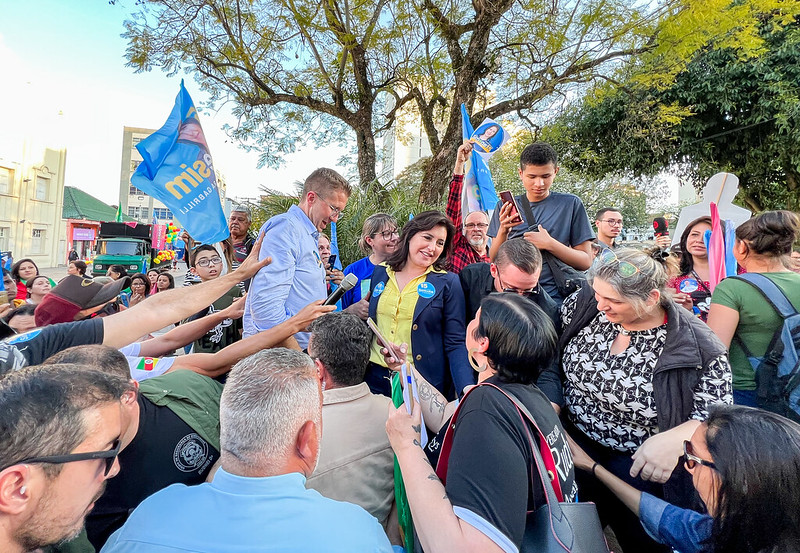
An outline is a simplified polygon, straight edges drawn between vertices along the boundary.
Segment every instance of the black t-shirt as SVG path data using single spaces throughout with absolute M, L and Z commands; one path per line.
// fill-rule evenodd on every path
M 480 386 L 468 396 L 459 412 L 449 462 L 446 490 L 457 516 L 492 537 L 492 528 L 486 528 L 487 522 L 519 548 L 525 529 L 527 511 L 534 510 L 545 503 L 544 493 L 538 476 L 531 482 L 531 466 L 536 476 L 536 470 L 526 431 L 513 403 L 498 391 L 488 386 Z M 517 397 L 530 411 L 547 440 L 553 455 L 565 501 L 575 501 L 577 496 L 573 461 L 558 417 L 546 397 L 536 386 L 502 383 L 496 376 L 487 380 Z
M 26 366 L 40 364 L 53 355 L 67 348 L 80 345 L 102 344 L 104 336 L 102 319 L 96 318 L 88 320 L 51 325 L 14 336 L 0 342 L 0 377 L 11 370 L 18 370 Z
M 145 498 L 172 484 L 179 483 L 193 485 L 204 482 L 213 465 L 219 459 L 219 452 L 199 435 L 169 408 L 155 405 L 141 394 L 138 399 L 140 414 L 139 428 L 133 442 L 119 454 L 121 470 L 115 478 L 108 480 L 105 493 L 98 501 L 86 520 L 86 527 L 89 538 L 95 548 L 99 551 L 112 533 L 122 526 L 130 514 Z

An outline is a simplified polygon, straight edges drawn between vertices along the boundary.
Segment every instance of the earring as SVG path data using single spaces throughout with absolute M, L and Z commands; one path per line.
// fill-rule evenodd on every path
M 474 354 L 478 352 L 477 348 L 473 348 L 468 351 L 468 360 L 471 366 L 476 372 L 481 373 L 488 368 L 488 364 L 480 366 L 473 356 Z

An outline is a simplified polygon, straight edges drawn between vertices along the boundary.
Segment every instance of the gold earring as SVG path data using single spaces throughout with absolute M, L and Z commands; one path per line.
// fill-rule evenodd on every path
M 476 372 L 481 373 L 485 371 L 488 367 L 488 364 L 481 366 L 478 364 L 473 355 L 478 352 L 478 348 L 472 348 L 468 350 L 468 360 L 471 366 Z

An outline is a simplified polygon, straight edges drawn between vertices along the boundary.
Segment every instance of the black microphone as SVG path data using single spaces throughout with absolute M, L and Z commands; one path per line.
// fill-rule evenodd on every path
M 323 305 L 334 305 L 343 295 L 347 291 L 351 290 L 358 283 L 358 279 L 352 272 L 344 277 L 339 286 L 339 287 L 330 294 L 323 303 Z
M 665 236 L 669 236 L 668 225 L 668 221 L 663 217 L 656 217 L 653 222 L 654 233 L 656 237 Z

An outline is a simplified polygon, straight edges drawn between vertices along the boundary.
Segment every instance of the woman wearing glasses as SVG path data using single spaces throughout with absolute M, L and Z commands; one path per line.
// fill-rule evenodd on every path
M 131 283 L 130 287 L 131 291 L 129 302 L 130 307 L 131 307 L 139 303 L 148 297 L 150 293 L 150 289 L 151 285 L 150 280 L 144 273 L 137 273 L 131 276 Z
M 710 404 L 731 401 L 731 373 L 725 348 L 707 326 L 671 301 L 666 292 L 667 273 L 661 261 L 644 252 L 631 249 L 601 251 L 590 270 L 591 287 L 585 287 L 566 299 L 562 307 L 563 332 L 559 342 L 562 360 L 567 429 L 575 440 L 595 459 L 613 473 L 638 489 L 687 507 L 692 494 L 688 479 L 679 471 L 673 472 L 682 451 L 682 442 L 689 438 L 707 414 Z M 603 524 L 610 523 L 624 551 L 660 551 L 659 546 L 649 538 L 614 496 L 592 479 L 578 477 L 582 500 L 596 501 Z
M 683 444 L 682 462 L 709 514 L 682 509 L 636 489 L 597 463 L 573 442 L 570 446 L 576 467 L 593 474 L 606 486 L 637 516 L 648 533 L 660 542 L 680 553 L 710 553 L 795 552 L 800 550 L 800 425 L 778 415 L 747 407 L 718 405 L 710 408 L 709 417 Z
M 424 378 L 449 400 L 461 395 L 465 387 L 474 383 L 473 372 L 468 361 L 464 338 L 465 328 L 465 308 L 464 297 L 458 276 L 444 270 L 455 232 L 454 226 L 446 216 L 438 211 L 427 211 L 419 214 L 404 226 L 396 251 L 383 263 L 376 267 L 371 280 L 371 290 L 369 298 L 369 316 L 374 320 L 383 336 L 391 342 L 410 344 L 409 355 Z M 368 370 L 365 379 L 374 393 L 390 394 L 390 373 L 378 344 L 374 341 Z
M 349 310 L 363 319 L 367 318 L 368 300 L 358 305 L 362 298 L 367 298 L 370 287 L 370 280 L 376 266 L 383 262 L 395 251 L 399 236 L 397 221 L 390 215 L 383 213 L 377 213 L 367 217 L 363 224 L 359 247 L 368 255 L 344 268 L 344 275 L 353 273 L 359 280 L 359 284 L 344 294 L 342 298 L 342 308 L 347 309 L 351 306 L 355 306 Z

